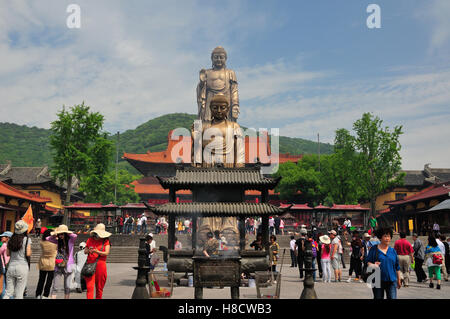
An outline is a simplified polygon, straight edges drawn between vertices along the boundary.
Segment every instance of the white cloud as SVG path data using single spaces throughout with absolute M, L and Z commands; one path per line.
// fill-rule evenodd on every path
M 267 103 L 269 99 L 263 100 L 261 104 L 254 104 L 242 110 L 242 122 L 252 122 L 254 126 L 279 127 L 281 135 L 306 138 L 314 141 L 319 133 L 323 142 L 333 143 L 335 130 L 339 128 L 346 128 L 352 131 L 352 124 L 361 117 L 364 112 L 370 112 L 384 120 L 383 124 L 392 128 L 402 124 L 404 133 L 401 138 L 402 147 L 403 165 L 405 169 L 413 169 L 422 167 L 424 159 L 442 167 L 450 167 L 450 144 L 446 136 L 450 136 L 450 113 L 449 109 L 450 93 L 450 70 L 443 70 L 439 72 L 420 74 L 408 74 L 355 83 L 348 81 L 327 87 L 319 86 L 306 82 L 301 92 L 317 92 L 311 96 L 302 96 L 292 90 L 292 97 L 273 103 Z
M 269 28 L 283 26 L 283 21 L 272 22 L 270 12 L 262 12 L 254 6 L 249 8 L 237 1 L 221 4 L 198 1 L 162 1 L 131 3 L 120 1 L 76 1 L 81 6 L 82 24 L 81 30 L 67 29 L 66 22 L 68 1 L 16 1 L 0 2 L 0 66 L 0 96 L 2 114 L 0 120 L 48 128 L 62 105 L 70 106 L 84 102 L 106 116 L 106 128 L 111 132 L 133 128 L 153 117 L 172 112 L 197 113 L 195 90 L 198 79 L 198 70 L 210 66 L 210 52 L 216 45 L 223 45 L 227 49 L 230 60 L 239 55 L 241 47 L 255 34 L 260 34 Z M 306 69 L 304 61 L 279 59 L 236 69 L 239 83 L 241 106 L 240 124 L 251 127 L 280 127 L 280 135 L 305 138 L 315 140 L 319 131 L 322 141 L 333 143 L 335 129 L 343 127 L 351 129 L 352 123 L 365 112 L 371 112 L 383 118 L 388 126 L 405 125 L 402 140 L 405 169 L 419 169 L 426 162 L 432 162 L 434 167 L 450 167 L 448 140 L 440 141 L 432 136 L 449 136 L 450 71 L 444 67 L 434 72 L 416 71 L 398 66 L 397 74 L 365 81 L 347 80 L 334 70 Z M 431 14 L 436 16 L 431 44 L 439 49 L 449 41 L 447 13 L 448 1 L 435 1 Z M 298 51 L 298 57 L 307 53 Z
M 124 130 L 144 122 L 152 117 L 170 112 L 196 112 L 195 86 L 198 79 L 198 69 L 210 66 L 210 51 L 219 44 L 224 45 L 231 55 L 235 47 L 227 44 L 232 42 L 229 34 L 244 29 L 234 41 L 245 41 L 245 37 L 255 30 L 264 30 L 267 23 L 266 13 L 256 10 L 249 10 L 236 1 L 217 10 L 217 5 L 200 1 L 181 2 L 177 1 L 156 1 L 130 5 L 120 1 L 77 1 L 81 8 L 81 29 L 68 29 L 65 24 L 67 3 L 59 1 L 36 2 L 14 1 L 1 4 L 0 16 L 1 30 L 0 60 L 7 61 L 0 66 L 0 93 L 3 107 L 9 110 L 1 120 L 47 127 L 64 102 L 68 107 L 84 100 L 96 110 L 105 114 L 107 128 L 113 130 Z M 242 14 L 246 14 L 246 19 L 241 19 Z

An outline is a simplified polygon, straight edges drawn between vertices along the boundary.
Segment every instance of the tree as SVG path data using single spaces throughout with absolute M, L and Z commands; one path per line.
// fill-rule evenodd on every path
M 302 192 L 301 197 L 304 201 L 312 204 L 316 204 L 323 201 L 324 197 L 324 193 L 320 183 L 320 173 L 318 169 L 318 156 L 315 154 L 309 154 L 303 156 L 301 160 L 297 164 L 292 162 L 288 162 L 280 164 L 278 172 L 273 177 L 277 177 L 281 176 L 282 178 L 276 189 L 276 191 L 280 192 L 280 198 L 291 200 L 295 197 L 298 191 Z
M 402 133 L 402 126 L 396 126 L 392 132 L 388 127 L 382 128 L 382 121 L 379 117 L 375 117 L 369 113 L 364 113 L 361 119 L 357 120 L 353 125 L 353 129 L 356 134 L 353 141 L 354 148 L 357 153 L 356 161 L 357 169 L 358 183 L 364 197 L 370 200 L 371 208 L 371 215 L 375 216 L 375 206 L 377 196 L 387 189 L 401 184 L 403 175 L 399 173 L 401 166 L 400 146 L 399 138 Z
M 135 180 L 141 178 L 142 176 L 130 174 L 127 170 L 123 169 L 118 170 L 117 181 L 115 177 L 115 170 L 110 170 L 103 178 L 101 182 L 95 190 L 90 187 L 95 184 L 89 179 L 82 179 L 80 186 L 80 190 L 86 193 L 86 201 L 91 202 L 100 202 L 103 204 L 107 204 L 114 201 L 116 205 L 123 205 L 127 203 L 135 203 L 140 201 L 140 197 L 134 190 L 134 185 L 130 184 Z M 114 198 L 114 190 L 116 186 L 117 192 L 117 199 Z
M 338 129 L 336 132 L 334 149 L 334 153 L 324 158 L 321 164 L 321 182 L 328 199 L 327 201 L 332 203 L 347 204 L 357 204 L 359 198 L 361 194 L 357 179 L 357 154 L 354 148 L 354 139 L 346 129 Z
M 79 190 L 86 194 L 85 200 L 88 202 L 97 202 L 97 199 L 103 198 L 108 195 L 104 193 L 108 191 L 108 187 L 111 183 L 109 180 L 107 175 L 111 166 L 111 158 L 113 155 L 113 143 L 107 139 L 107 134 L 103 134 L 103 136 L 96 139 L 89 150 L 90 157 L 86 173 L 81 177 Z
M 59 180 L 66 183 L 67 187 L 67 192 L 65 201 L 65 205 L 69 205 L 72 191 L 73 178 L 77 177 L 80 181 L 82 177 L 87 175 L 93 166 L 101 166 L 106 164 L 99 162 L 104 161 L 105 155 L 101 152 L 108 152 L 108 144 L 105 140 L 105 135 L 101 131 L 103 126 L 104 118 L 100 113 L 94 113 L 89 111 L 91 107 L 84 105 L 84 101 L 81 105 L 76 105 L 70 108 L 70 111 L 66 111 L 65 107 L 57 114 L 58 120 L 51 122 L 51 130 L 50 143 L 52 151 L 53 159 L 52 175 Z M 67 212 L 64 216 L 64 223 L 68 222 Z

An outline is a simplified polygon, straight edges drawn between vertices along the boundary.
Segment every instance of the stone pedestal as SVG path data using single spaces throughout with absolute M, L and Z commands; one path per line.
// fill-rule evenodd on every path
M 137 276 L 135 289 L 131 298 L 134 299 L 149 299 L 150 296 L 147 288 L 148 280 L 148 275 L 150 267 L 146 265 L 146 260 L 147 260 L 145 244 L 145 238 L 140 238 L 140 243 L 138 253 L 138 267 L 134 267 L 132 268 L 138 271 Z
M 313 256 L 312 247 L 312 242 L 311 242 L 307 240 L 305 242 L 305 268 L 302 269 L 305 270 L 304 288 L 300 297 L 300 299 L 317 299 L 317 296 L 314 287 L 313 273 L 316 269 L 312 267 L 312 260 Z

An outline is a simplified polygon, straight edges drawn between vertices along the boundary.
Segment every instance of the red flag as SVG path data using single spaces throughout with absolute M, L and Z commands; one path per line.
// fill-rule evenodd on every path
M 31 204 L 30 204 L 25 214 L 22 218 L 22 220 L 28 224 L 28 228 L 27 233 L 31 233 L 30 232 L 33 228 L 33 214 Z

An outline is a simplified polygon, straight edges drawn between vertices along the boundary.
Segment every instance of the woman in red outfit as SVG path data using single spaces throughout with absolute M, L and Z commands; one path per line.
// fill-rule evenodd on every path
M 110 243 L 108 238 L 111 236 L 111 233 L 105 231 L 105 224 L 100 223 L 90 232 L 91 236 L 86 242 L 85 253 L 88 254 L 86 263 L 94 263 L 98 258 L 95 275 L 89 277 L 85 277 L 87 292 L 87 299 L 94 299 L 94 287 L 96 294 L 96 299 L 102 299 L 103 291 L 107 277 L 106 259 L 110 251 Z

